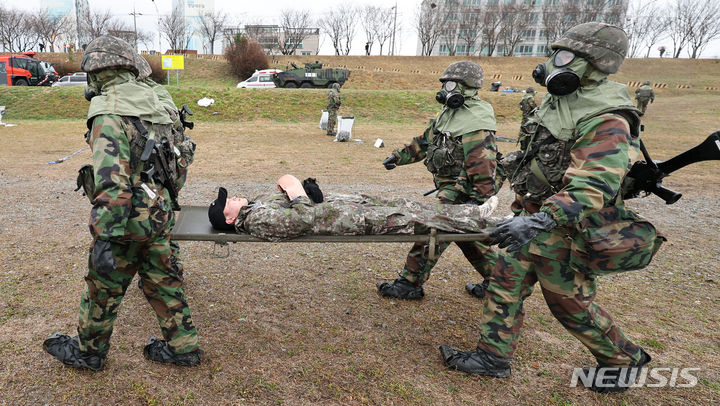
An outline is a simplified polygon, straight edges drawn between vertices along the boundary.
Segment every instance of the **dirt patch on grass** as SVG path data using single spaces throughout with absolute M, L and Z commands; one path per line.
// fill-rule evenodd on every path
M 698 367 L 700 382 L 695 388 L 637 388 L 620 395 L 604 396 L 568 386 L 572 367 L 593 365 L 592 356 L 555 321 L 538 292 L 525 302 L 526 319 L 511 377 L 503 380 L 472 377 L 445 369 L 436 347 L 445 343 L 472 350 L 478 337 L 480 303 L 465 293 L 463 284 L 479 279 L 459 250 L 452 246 L 442 257 L 426 286 L 426 298 L 420 302 L 389 300 L 376 296 L 374 282 L 393 278 L 402 266 L 410 244 L 238 244 L 231 246 L 229 258 L 216 258 L 211 243 L 182 243 L 187 295 L 208 361 L 194 370 L 153 364 L 142 359 L 141 349 L 148 337 L 160 333 L 148 304 L 134 285 L 129 288 L 117 320 L 108 361 L 103 372 L 89 373 L 64 367 L 41 350 L 41 341 L 56 330 L 73 334 L 90 239 L 87 230 L 89 203 L 74 189 L 76 170 L 91 157 L 86 150 L 62 164 L 47 163 L 84 147 L 82 122 L 21 121 L 17 127 L 0 128 L 0 268 L 0 403 L 15 404 L 212 404 L 637 404 L 720 403 L 720 328 L 715 315 L 720 311 L 718 242 L 718 162 L 695 165 L 668 178 L 664 184 L 685 193 L 680 202 L 668 207 L 655 197 L 628 202 L 670 238 L 648 269 L 600 279 L 598 299 L 630 337 L 643 345 L 653 355 L 653 367 Z M 205 205 L 212 201 L 219 185 L 249 197 L 265 191 L 284 173 L 316 177 L 325 190 L 418 198 L 433 185 L 422 163 L 386 171 L 380 163 L 394 149 L 422 132 L 424 126 L 357 122 L 353 135 L 364 143 L 336 143 L 322 133 L 314 120 L 291 124 L 267 122 L 199 123 L 192 134 L 198 144 L 197 155 L 180 203 Z M 672 100 L 659 98 L 648 110 L 645 139 L 656 159 L 665 159 L 703 140 L 716 121 L 719 107 L 710 105 L 708 114 L 695 112 L 698 99 L 678 97 Z M 501 119 L 498 135 L 515 137 L 517 122 Z M 506 187 L 500 194 L 502 215 L 507 212 L 511 196 Z M 376 137 L 384 138 L 387 149 L 372 148 Z M 503 153 L 514 148 L 511 143 L 499 143 Z

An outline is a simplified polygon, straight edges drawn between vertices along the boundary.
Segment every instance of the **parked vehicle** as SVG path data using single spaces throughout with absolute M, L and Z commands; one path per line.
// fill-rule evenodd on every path
M 49 86 L 57 80 L 59 76 L 52 65 L 48 62 L 34 59 L 35 52 L 27 52 L 21 55 L 17 54 L 4 55 L 0 55 L 0 85 L 15 86 Z
M 273 81 L 277 87 L 290 88 L 330 88 L 334 83 L 338 83 L 342 86 L 350 75 L 351 71 L 339 68 L 322 68 L 323 64 L 317 61 L 314 63 L 305 63 L 305 68 L 299 68 L 296 64 L 291 63 L 292 69 L 288 69 L 284 72 L 273 74 Z
M 61 78 L 56 82 L 52 84 L 53 87 L 74 86 L 83 85 L 83 86 L 87 84 L 87 77 L 84 73 L 81 75 L 76 73 L 71 75 L 67 75 Z
M 274 69 L 266 69 L 257 71 L 249 78 L 237 84 L 237 88 L 276 88 L 275 84 L 273 81 L 273 74 L 282 72 L 282 70 Z

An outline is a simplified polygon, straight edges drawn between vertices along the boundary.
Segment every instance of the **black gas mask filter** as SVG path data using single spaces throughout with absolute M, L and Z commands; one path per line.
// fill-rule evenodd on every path
M 455 109 L 459 108 L 464 105 L 465 101 L 465 96 L 460 92 L 462 91 L 457 82 L 449 80 L 443 83 L 442 90 L 438 91 L 435 97 L 437 102 L 441 104 L 445 105 L 449 108 Z
M 572 52 L 565 50 L 557 50 L 551 58 L 552 62 L 550 70 L 547 66 L 549 61 L 538 65 L 533 71 L 532 75 L 534 80 L 539 84 L 546 87 L 549 93 L 556 96 L 564 96 L 574 92 L 580 87 L 581 77 L 574 71 L 568 68 L 576 59 L 576 55 Z

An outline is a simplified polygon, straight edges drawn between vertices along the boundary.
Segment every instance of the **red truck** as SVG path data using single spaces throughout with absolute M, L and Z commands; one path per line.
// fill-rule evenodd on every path
M 48 62 L 39 60 L 34 58 L 35 52 L 26 52 L 21 54 L 0 55 L 0 85 L 15 86 L 50 86 L 53 82 L 57 81 L 59 76 L 52 65 Z

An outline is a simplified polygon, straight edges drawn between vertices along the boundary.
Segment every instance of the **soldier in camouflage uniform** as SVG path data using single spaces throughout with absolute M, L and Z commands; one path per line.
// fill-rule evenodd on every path
M 404 199 L 394 199 L 380 198 L 363 195 L 351 195 L 329 194 L 322 202 L 316 203 L 308 197 L 299 180 L 291 175 L 284 175 L 279 181 L 284 191 L 263 194 L 250 201 L 237 197 L 227 198 L 227 190 L 220 188 L 217 199 L 211 204 L 208 211 L 209 219 L 215 229 L 240 232 L 271 241 L 278 241 L 308 234 L 317 235 L 367 235 L 390 234 L 428 234 L 431 228 L 450 233 L 480 233 L 497 224 L 498 220 L 489 217 L 497 204 L 497 198 L 493 197 L 484 204 L 446 205 L 424 204 Z
M 649 101 L 650 103 L 654 102 L 654 92 L 650 81 L 645 81 L 635 92 L 635 98 L 637 102 L 637 107 L 641 112 L 643 116 L 646 111 Z
M 98 370 L 104 365 L 117 312 L 126 290 L 136 272 L 142 277 L 144 293 L 156 314 L 165 340 L 151 338 L 143 351 L 145 358 L 155 361 L 187 366 L 198 365 L 202 356 L 197 335 L 180 281 L 171 263 L 171 251 L 168 238 L 173 218 L 169 191 L 154 176 L 144 181 L 141 175 L 152 162 L 140 160 L 149 138 L 159 143 L 166 137 L 174 150 L 171 119 L 151 88 L 137 79 L 139 71 L 138 58 L 129 44 L 115 37 L 102 36 L 88 44 L 80 67 L 89 74 L 86 96 L 91 102 L 88 114 L 88 142 L 92 150 L 95 185 L 89 230 L 93 236 L 88 262 L 87 285 L 81 299 L 77 338 L 56 333 L 44 342 L 43 348 L 64 363 L 74 367 Z M 176 166 L 176 154 L 171 152 L 165 156 L 171 168 Z
M 522 112 L 522 120 L 521 125 L 526 123 L 534 109 L 537 108 L 535 97 L 536 93 L 534 87 L 528 87 L 520 102 L 520 108 Z
M 581 242 L 576 227 L 586 219 L 609 223 L 626 210 L 618 196 L 622 182 L 632 164 L 639 156 L 639 113 L 630 99 L 625 85 L 608 81 L 607 76 L 618 71 L 628 48 L 627 36 L 620 28 L 592 21 L 574 27 L 552 45 L 554 52 L 548 61 L 538 66 L 533 73 L 534 79 L 549 89 L 537 114 L 539 124 L 526 150 L 510 154 L 503 160 L 513 189 L 518 194 L 512 207 L 517 216 L 502 223 L 493 233 L 501 248 L 509 246 L 506 254 L 500 256 L 493 270 L 481 319 L 481 336 L 476 351 L 460 351 L 448 346 L 439 347 L 443 360 L 448 367 L 471 373 L 499 377 L 509 377 L 512 357 L 517 345 L 523 318 L 523 302 L 533 291 L 535 284 L 539 282 L 544 298 L 553 314 L 568 331 L 582 342 L 596 358 L 600 367 L 616 367 L 609 375 L 609 387 L 591 386 L 594 391 L 618 391 L 628 388 L 620 372 L 636 371 L 650 361 L 650 356 L 624 334 L 607 313 L 595 303 L 596 281 L 594 271 L 581 271 L 571 261 L 575 244 Z M 597 269 L 618 260 L 618 257 L 598 258 L 592 266 Z M 626 240 L 643 237 L 628 235 L 619 237 Z
M 449 65 L 440 78 L 442 89 L 436 96 L 437 101 L 443 104 L 443 108 L 422 135 L 414 138 L 410 144 L 393 152 L 382 164 L 389 170 L 399 166 L 423 161 L 433 175 L 440 202 L 446 204 L 481 204 L 496 193 L 495 176 L 497 148 L 495 137 L 496 123 L 492 106 L 477 96 L 483 81 L 483 72 L 480 66 L 470 61 L 461 61 Z M 424 295 L 423 285 L 437 261 L 426 258 L 427 247 L 421 243 L 416 243 L 409 253 L 404 267 L 398 278 L 392 283 L 378 283 L 379 293 L 384 296 L 406 299 L 421 299 Z M 492 248 L 479 242 L 455 242 L 472 265 L 485 279 L 489 276 L 497 256 Z M 487 282 L 466 285 L 466 290 L 475 297 L 482 298 Z M 439 248 L 441 254 L 451 243 L 443 243 Z
M 328 115 L 327 130 L 327 136 L 335 136 L 336 134 L 337 117 L 338 111 L 342 103 L 340 93 L 340 83 L 333 83 L 329 92 L 327 96 L 328 101 L 327 108 Z

